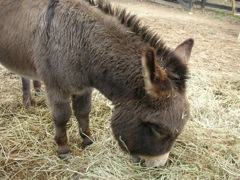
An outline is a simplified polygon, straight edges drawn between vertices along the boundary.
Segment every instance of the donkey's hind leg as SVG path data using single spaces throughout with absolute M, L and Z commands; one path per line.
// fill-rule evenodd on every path
M 91 135 L 89 127 L 89 116 L 91 109 L 91 99 L 92 89 L 87 91 L 85 91 L 87 92 L 81 95 L 73 95 L 72 98 L 74 114 L 76 116 L 79 126 L 79 130 L 80 134 L 83 139 L 82 146 L 85 147 L 91 144 L 92 144 Z
M 68 139 L 67 138 L 67 128 L 66 126 L 71 116 L 70 97 L 70 95 L 62 93 L 62 91 L 57 88 L 50 88 L 46 86 L 46 91 L 51 111 L 51 115 L 54 122 L 55 128 L 55 135 L 54 139 L 58 146 L 58 154 L 60 158 L 67 158 L 70 152 L 69 148 L 67 144 Z
M 30 84 L 30 80 L 22 77 L 21 80 L 22 78 L 22 83 L 23 99 L 23 104 L 25 107 L 26 108 L 32 107 L 31 106 L 31 95 Z
M 35 95 L 38 96 L 41 92 L 41 82 L 39 81 L 33 80 L 33 86 L 35 91 Z

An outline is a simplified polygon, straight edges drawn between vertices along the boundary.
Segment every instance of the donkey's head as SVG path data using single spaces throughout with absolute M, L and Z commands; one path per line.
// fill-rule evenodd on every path
M 154 48 L 148 47 L 143 51 L 142 60 L 143 77 L 145 93 L 141 99 L 123 99 L 117 103 L 112 117 L 112 127 L 114 135 L 122 149 L 132 155 L 144 159 L 146 166 L 153 167 L 157 167 L 164 166 L 168 158 L 169 153 L 176 139 L 182 131 L 189 117 L 189 105 L 186 97 L 185 88 L 187 65 L 193 44 L 193 40 L 189 39 L 180 44 L 176 49 L 165 57 L 161 56 L 161 52 L 155 52 Z

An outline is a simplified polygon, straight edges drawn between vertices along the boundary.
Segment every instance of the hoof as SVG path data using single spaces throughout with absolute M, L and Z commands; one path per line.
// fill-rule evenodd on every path
M 29 110 L 32 109 L 31 103 L 30 105 L 25 105 L 25 109 Z
M 92 144 L 94 142 L 92 140 L 88 138 L 84 138 L 82 144 L 83 149 L 84 148 Z
M 23 102 L 23 106 L 24 104 L 25 109 L 29 109 L 33 106 L 32 105 L 31 101 L 25 101 L 27 102 Z
M 60 146 L 58 150 L 58 155 L 60 159 L 68 159 L 70 156 L 70 150 L 67 145 L 63 145 L 65 146 Z
M 38 92 L 35 92 L 35 96 L 37 97 L 41 97 L 44 96 L 44 92 L 40 91 L 36 91 Z

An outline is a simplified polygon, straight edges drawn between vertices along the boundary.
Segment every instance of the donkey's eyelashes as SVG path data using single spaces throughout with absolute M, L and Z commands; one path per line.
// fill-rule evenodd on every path
M 169 128 L 162 126 L 164 125 L 152 123 L 146 122 L 148 123 L 143 123 L 149 128 L 153 134 L 159 138 L 162 138 L 160 139 L 165 138 L 171 136 L 172 134 L 170 130 L 171 129 L 167 129 Z
M 168 135 L 166 133 L 159 131 L 154 127 L 150 127 L 151 130 L 156 137 L 160 139 L 166 138 Z

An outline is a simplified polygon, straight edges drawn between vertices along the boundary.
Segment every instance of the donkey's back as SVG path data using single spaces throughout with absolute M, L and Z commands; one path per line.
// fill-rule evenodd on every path
M 35 1 L 21 0 L 16 1 L 2 0 L 0 2 L 0 57 L 0 62 L 6 67 L 12 71 L 24 77 L 31 79 L 39 79 L 36 70 L 37 68 L 35 63 L 36 59 L 33 54 L 34 49 L 36 41 L 36 37 L 37 29 L 39 25 L 39 19 L 42 14 L 48 6 L 49 2 L 48 0 Z

